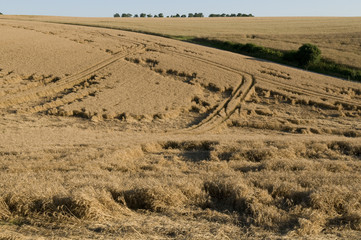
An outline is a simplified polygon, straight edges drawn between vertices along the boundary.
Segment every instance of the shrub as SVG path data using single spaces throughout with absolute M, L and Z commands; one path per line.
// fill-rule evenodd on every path
M 114 14 L 115 19 L 116 17 L 120 17 L 120 15 L 121 14 L 118 13 Z
M 299 49 L 296 55 L 299 65 L 302 66 L 306 67 L 312 64 L 315 64 L 319 62 L 321 58 L 321 51 L 317 46 L 310 44 L 303 44 Z
M 161 18 L 165 17 L 164 16 L 164 14 L 163 13 L 159 13 L 158 17 Z
M 145 18 L 146 16 L 146 14 L 145 13 L 141 13 L 140 16 L 140 17 Z
M 295 50 L 291 50 L 289 51 L 285 51 L 282 58 L 284 58 L 282 59 L 288 62 L 297 62 L 297 53 L 299 53 Z

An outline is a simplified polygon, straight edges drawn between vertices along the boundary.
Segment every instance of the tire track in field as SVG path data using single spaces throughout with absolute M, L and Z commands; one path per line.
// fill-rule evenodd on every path
M 351 106 L 354 106 L 360 109 L 361 109 L 361 102 L 350 100 L 344 99 L 344 98 L 329 94 L 312 89 L 308 88 L 305 88 L 300 86 L 294 87 L 288 84 L 268 79 L 261 77 L 257 75 L 257 79 L 261 84 L 262 82 L 273 85 L 275 87 L 279 87 L 282 89 L 287 91 L 305 95 L 322 99 L 326 99 L 334 101 L 334 104 L 343 104 Z M 324 102 L 319 101 L 323 104 Z
M 289 84 L 273 80 L 267 79 L 258 75 L 258 74 L 255 75 L 252 73 L 247 72 L 230 67 L 222 65 L 217 62 L 206 59 L 196 56 L 176 51 L 171 51 L 182 56 L 188 58 L 206 63 L 225 70 L 240 74 L 247 74 L 252 76 L 257 80 L 257 85 L 262 85 L 260 84 L 265 83 L 275 86 L 273 87 L 278 87 L 284 90 L 297 93 L 303 95 L 314 97 L 321 99 L 326 99 L 334 101 L 334 104 L 342 104 L 356 107 L 361 110 L 361 102 L 345 99 L 344 98 L 322 92 L 309 88 L 298 86 L 296 87 Z M 325 103 L 320 100 L 318 103 Z
M 198 133 L 205 132 L 213 129 L 224 122 L 229 119 L 234 112 L 239 108 L 241 103 L 249 98 L 254 92 L 255 88 L 256 80 L 252 75 L 239 70 L 234 69 L 230 67 L 199 57 L 194 56 L 187 54 L 181 53 L 177 51 L 169 51 L 188 58 L 205 63 L 205 64 L 213 66 L 222 69 L 226 71 L 235 73 L 243 78 L 238 85 L 229 98 L 225 100 L 209 115 L 199 123 L 188 128 L 181 130 L 187 132 Z
M 130 54 L 134 54 L 134 52 L 142 52 L 145 48 L 145 44 L 138 43 L 135 47 L 128 49 L 128 53 L 120 52 L 116 52 L 113 56 L 98 63 L 86 69 L 71 76 L 64 78 L 53 84 L 15 94 L 7 96 L 0 98 L 0 108 L 5 108 L 20 104 L 27 102 L 35 101 L 43 97 L 49 97 L 74 86 L 80 83 L 85 79 L 89 77 L 100 70 L 105 68 Z
M 200 132 L 205 132 L 213 129 L 219 125 L 223 123 L 230 118 L 235 111 L 239 108 L 241 103 L 249 98 L 254 92 L 255 80 L 252 76 L 248 75 L 243 75 L 241 83 L 237 87 L 235 91 L 232 93 L 231 97 L 222 102 L 212 113 L 198 124 L 185 129 L 185 131 Z

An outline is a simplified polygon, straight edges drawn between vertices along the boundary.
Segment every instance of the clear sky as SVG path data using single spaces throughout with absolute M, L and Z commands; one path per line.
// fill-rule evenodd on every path
M 153 14 L 164 13 L 165 16 L 178 13 L 183 14 L 198 12 L 202 12 L 206 15 L 213 13 L 251 13 L 257 16 L 361 16 L 361 0 L 207 0 L 184 0 L 180 1 L 164 0 L 67 0 L 0 0 L 0 12 L 5 14 L 38 15 L 72 16 L 91 17 L 111 17 L 115 13 L 149 13 Z

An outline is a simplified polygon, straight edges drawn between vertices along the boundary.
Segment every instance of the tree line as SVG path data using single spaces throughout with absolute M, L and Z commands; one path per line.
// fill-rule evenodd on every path
M 164 14 L 162 13 L 157 14 L 153 16 L 152 14 L 148 14 L 144 13 L 138 14 L 122 13 L 123 14 L 116 13 L 113 15 L 116 19 L 118 17 L 127 18 L 132 18 L 130 17 L 139 18 L 137 17 L 144 18 L 165 18 Z M 203 13 L 189 13 L 188 15 L 184 14 L 180 14 L 176 13 L 178 14 L 167 16 L 166 17 L 169 18 L 191 18 L 196 17 L 200 18 L 205 17 Z M 211 14 L 207 17 L 254 17 L 254 15 L 252 14 L 244 14 L 240 13 L 236 14 L 228 14 L 222 13 L 224 14 Z
M 234 14 L 228 14 L 222 13 L 224 14 L 210 14 L 209 17 L 254 17 L 254 15 L 252 14 L 244 14 L 240 13 L 236 14 L 232 13 Z

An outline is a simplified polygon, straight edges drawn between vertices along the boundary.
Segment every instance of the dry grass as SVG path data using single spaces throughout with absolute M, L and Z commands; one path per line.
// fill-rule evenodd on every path
M 56 238 L 61 239 L 307 239 L 357 239 L 361 230 L 361 194 L 360 187 L 361 155 L 361 88 L 359 84 L 299 70 L 243 56 L 158 37 L 107 29 L 7 20 L 1 20 L 1 31 L 9 34 L 0 36 L 0 91 L 0 239 Z M 50 41 L 55 47 L 74 54 L 60 54 L 46 61 L 52 54 L 50 44 L 42 48 L 35 42 L 27 42 L 28 37 L 35 37 L 44 42 Z M 40 52 L 23 50 L 22 45 L 37 48 Z M 31 64 L 25 64 L 25 59 L 32 59 Z M 15 44 L 8 44 L 10 38 Z

